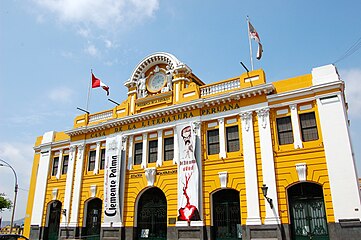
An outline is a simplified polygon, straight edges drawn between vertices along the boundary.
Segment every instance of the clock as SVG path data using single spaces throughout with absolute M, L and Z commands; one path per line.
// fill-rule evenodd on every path
M 152 93 L 154 93 L 158 92 L 165 86 L 166 82 L 166 75 L 162 72 L 156 72 L 149 80 L 147 86 L 148 91 Z

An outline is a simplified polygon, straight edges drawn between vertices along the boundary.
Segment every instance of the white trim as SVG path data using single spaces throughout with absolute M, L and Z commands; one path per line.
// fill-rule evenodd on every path
M 58 167 L 56 175 L 56 179 L 59 179 L 61 174 L 62 169 L 62 165 L 63 159 L 62 160 L 63 156 L 63 150 L 62 148 L 59 152 L 59 156 L 58 156 L 59 158 Z
M 360 193 L 357 174 L 354 161 L 349 132 L 345 106 L 341 94 L 337 94 L 338 101 L 323 101 L 320 99 L 317 100 L 318 111 L 322 134 L 325 154 L 332 197 L 333 209 L 336 223 L 341 219 L 346 219 L 361 218 L 361 214 L 359 210 L 361 205 L 360 198 Z
M 226 147 L 225 143 L 226 143 L 225 133 L 225 129 L 224 118 L 219 118 L 218 120 L 219 126 L 218 131 L 219 129 L 219 148 L 220 146 L 219 153 L 219 157 L 222 159 L 226 158 Z
M 79 225 L 78 220 L 81 192 L 82 180 L 84 160 L 85 146 L 83 145 L 79 145 L 78 148 L 76 163 L 75 174 L 74 186 L 72 202 L 70 217 L 69 227 L 76 227 Z
M 129 137 L 129 141 L 128 156 L 128 168 L 126 169 L 131 170 L 133 169 L 133 148 L 134 146 L 133 142 L 134 136 L 127 136 Z
M 66 227 L 69 221 L 70 213 L 70 208 L 71 200 L 73 185 L 74 168 L 76 153 L 76 145 L 71 145 L 70 147 L 68 164 L 68 168 L 66 176 L 66 182 L 65 189 L 64 202 L 63 209 L 67 210 L 66 211 L 66 216 L 62 215 L 62 219 L 60 225 L 60 226 L 65 227 Z
M 34 193 L 34 202 L 32 211 L 31 218 L 31 225 L 37 225 L 40 227 L 42 223 L 42 219 L 44 212 L 45 199 L 47 184 L 47 180 L 49 172 L 49 167 L 51 160 L 51 146 L 46 148 L 41 148 L 40 158 L 37 171 L 37 175 Z M 43 135 L 42 144 L 51 144 L 55 135 L 55 131 L 50 131 L 52 132 L 47 132 Z
M 148 143 L 147 136 L 148 138 L 148 133 L 143 133 L 143 139 L 142 143 L 143 141 L 142 149 L 143 153 L 142 151 L 142 160 L 141 167 L 144 168 L 142 169 L 147 168 L 148 158 Z
M 99 169 L 99 165 L 100 155 L 101 142 L 97 142 L 96 145 L 96 150 L 95 165 L 93 172 L 94 175 L 98 174 Z
M 258 187 L 258 181 L 255 150 L 254 136 L 252 115 L 252 111 L 248 111 L 240 114 L 242 126 L 242 136 L 244 160 L 246 190 L 247 210 L 247 214 L 246 225 L 261 225 L 260 210 L 259 206 Z
M 163 165 L 163 150 L 164 146 L 163 145 L 163 141 L 162 130 L 158 130 L 158 147 L 156 166 L 158 167 L 159 165 L 159 167 Z
M 257 110 L 258 122 L 262 122 L 262 125 L 259 124 L 259 132 L 261 155 L 262 165 L 263 183 L 268 186 L 268 197 L 272 198 L 273 202 L 273 210 L 270 206 L 265 200 L 266 207 L 266 211 L 265 224 L 281 224 L 280 219 L 278 213 L 279 213 L 278 208 L 277 185 L 276 183 L 275 170 L 272 139 L 271 133 L 269 113 L 269 108 L 265 108 L 258 111 Z
M 297 105 L 295 104 L 293 104 L 289 106 L 291 110 L 291 121 L 293 134 L 294 142 L 294 148 L 297 149 L 303 148 L 303 145 L 301 137 L 301 132 L 298 114 Z

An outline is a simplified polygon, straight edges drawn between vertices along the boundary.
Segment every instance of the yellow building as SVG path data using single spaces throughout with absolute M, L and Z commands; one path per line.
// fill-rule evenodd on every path
M 312 69 L 312 73 L 267 84 L 265 73 L 261 70 L 243 73 L 239 76 L 207 85 L 192 73 L 192 69 L 169 53 L 155 53 L 143 59 L 135 68 L 129 80 L 124 84 L 128 91 L 128 97 L 116 107 L 98 113 L 81 115 L 75 118 L 73 128 L 62 132 L 48 132 L 36 139 L 35 151 L 24 233 L 32 239 L 84 238 L 91 239 L 361 239 L 360 214 L 361 207 L 359 186 L 348 129 L 347 106 L 344 95 L 344 84 L 333 65 L 328 65 Z

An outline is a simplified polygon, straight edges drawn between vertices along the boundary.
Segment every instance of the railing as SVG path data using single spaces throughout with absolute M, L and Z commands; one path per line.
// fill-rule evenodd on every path
M 114 111 L 110 110 L 108 111 L 107 111 L 99 113 L 89 115 L 89 123 L 94 122 L 95 122 L 108 119 L 113 117 L 113 112 Z
M 234 79 L 236 80 L 232 80 L 219 83 L 215 84 L 208 85 L 201 87 L 201 97 L 203 97 L 209 95 L 227 91 L 241 87 L 240 86 L 240 80 L 238 79 Z

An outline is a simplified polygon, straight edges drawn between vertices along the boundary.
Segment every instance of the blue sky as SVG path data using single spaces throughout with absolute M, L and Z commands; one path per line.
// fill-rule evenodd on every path
M 361 37 L 361 2 L 357 0 L 341 1 L 332 0 L 306 1 L 250 1 L 230 0 L 226 1 L 122 0 L 0 0 L 0 117 L 0 156 L 14 167 L 18 175 L 20 187 L 15 219 L 24 218 L 33 156 L 33 147 L 36 137 L 47 131 L 64 131 L 72 128 L 74 116 L 81 114 L 75 107 L 85 108 L 91 69 L 104 82 L 110 86 L 110 97 L 121 103 L 126 97 L 126 89 L 123 84 L 130 77 L 135 66 L 146 56 L 155 52 L 169 52 L 188 65 L 199 78 L 209 83 L 237 76 L 245 71 L 238 62 L 242 61 L 250 68 L 246 18 L 247 14 L 260 36 L 264 51 L 262 61 L 255 61 L 255 69 L 264 68 L 268 82 L 310 73 L 313 67 L 334 63 Z M 346 92 L 349 105 L 349 117 L 351 121 L 351 132 L 359 173 L 361 166 L 361 141 L 358 135 L 361 125 L 361 50 L 336 63 L 342 79 L 346 82 Z M 91 93 L 89 112 L 96 112 L 113 107 L 101 89 L 94 89 Z M 10 169 L 0 168 L 0 191 L 5 193 L 13 200 L 14 177 Z M 10 220 L 11 210 L 0 213 L 4 220 Z

